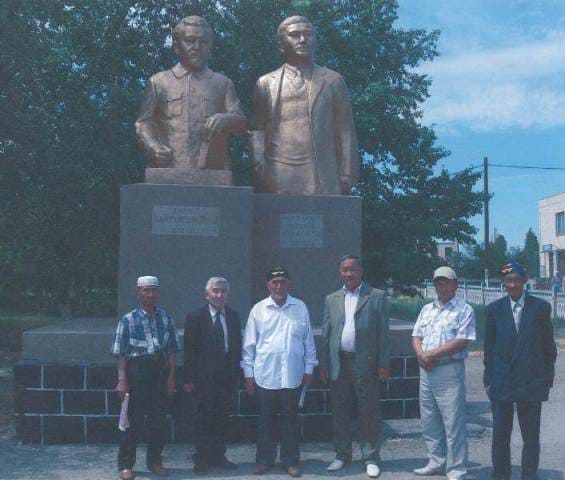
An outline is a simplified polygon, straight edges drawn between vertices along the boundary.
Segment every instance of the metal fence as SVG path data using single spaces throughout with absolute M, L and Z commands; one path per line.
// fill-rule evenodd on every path
M 486 305 L 506 295 L 506 292 L 500 287 L 486 287 L 482 284 L 478 286 L 472 286 L 464 283 L 459 285 L 456 295 L 471 304 Z M 551 304 L 553 317 L 558 318 L 565 319 L 565 293 L 555 293 L 551 290 L 528 290 L 529 294 L 543 299 L 547 301 Z M 432 282 L 427 282 L 419 289 L 421 295 L 425 298 L 435 298 L 436 296 L 434 287 Z

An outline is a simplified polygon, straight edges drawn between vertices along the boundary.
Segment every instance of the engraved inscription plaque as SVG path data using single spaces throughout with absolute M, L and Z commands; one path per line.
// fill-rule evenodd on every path
M 323 215 L 299 214 L 282 214 L 280 217 L 280 243 L 282 248 L 323 248 Z
M 169 206 L 159 205 L 153 206 L 152 225 L 152 233 L 158 235 L 177 235 L 198 236 L 219 237 L 219 207 L 177 206 Z

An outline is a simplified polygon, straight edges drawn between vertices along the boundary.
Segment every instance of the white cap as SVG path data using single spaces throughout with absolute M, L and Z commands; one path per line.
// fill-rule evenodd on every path
M 159 287 L 159 281 L 157 277 L 153 276 L 139 276 L 137 280 L 137 287 Z
M 433 277 L 435 281 L 436 278 L 445 278 L 454 280 L 458 278 L 455 271 L 450 267 L 446 266 L 443 266 L 438 268 L 434 271 Z

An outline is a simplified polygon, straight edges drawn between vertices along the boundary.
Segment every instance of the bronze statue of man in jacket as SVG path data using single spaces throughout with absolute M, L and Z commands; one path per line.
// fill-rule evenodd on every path
M 190 16 L 181 20 L 173 31 L 173 49 L 180 61 L 172 68 L 154 75 L 148 80 L 140 114 L 135 125 L 138 140 L 148 156 L 149 166 L 155 168 L 183 168 L 225 170 L 230 168 L 227 151 L 229 134 L 245 134 L 247 125 L 232 81 L 225 76 L 209 69 L 207 64 L 213 41 L 213 33 L 206 20 L 198 16 Z
M 306 17 L 292 16 L 283 21 L 277 30 L 278 44 L 286 62 L 278 69 L 259 78 L 256 84 L 253 102 L 253 118 L 251 122 L 251 146 L 255 167 L 255 188 L 256 192 L 295 195 L 348 195 L 358 179 L 359 163 L 357 141 L 348 91 L 342 76 L 335 72 L 314 63 L 314 55 L 316 44 L 316 32 L 310 21 Z

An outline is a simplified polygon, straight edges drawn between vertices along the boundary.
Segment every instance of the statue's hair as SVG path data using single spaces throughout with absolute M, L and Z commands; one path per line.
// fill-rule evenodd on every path
M 197 26 L 203 28 L 206 32 L 211 42 L 213 39 L 213 32 L 210 26 L 207 21 L 203 18 L 199 16 L 189 16 L 182 19 L 174 28 L 172 33 L 173 41 L 177 41 L 182 33 L 186 27 L 191 26 Z
M 313 25 L 306 17 L 300 16 L 291 16 L 282 21 L 277 30 L 277 40 L 280 41 L 283 34 L 287 27 L 293 24 L 300 23 L 306 23 L 310 25 L 315 32 L 315 28 Z

